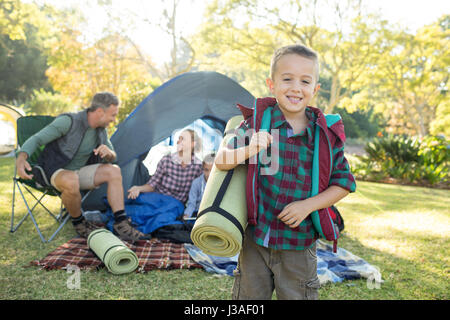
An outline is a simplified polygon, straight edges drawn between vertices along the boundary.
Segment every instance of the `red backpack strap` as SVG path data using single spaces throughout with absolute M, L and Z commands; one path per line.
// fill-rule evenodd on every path
M 325 116 L 327 126 L 323 129 L 317 122 L 316 124 L 314 142 L 314 148 L 312 172 L 311 198 L 316 195 L 327 187 L 331 176 L 333 157 L 333 146 L 335 142 L 335 139 L 331 140 L 330 136 L 327 131 L 328 127 L 333 125 L 341 121 L 340 116 L 337 115 Z M 334 213 L 330 207 L 312 212 L 311 217 L 314 227 L 321 237 L 333 242 L 333 252 L 337 252 L 337 241 L 339 237 L 339 231 L 333 220 Z M 329 159 L 327 161 L 323 159 Z

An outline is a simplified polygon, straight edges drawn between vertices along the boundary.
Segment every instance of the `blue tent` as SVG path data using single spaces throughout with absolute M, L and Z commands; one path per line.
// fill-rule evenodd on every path
M 14 156 L 14 152 L 13 152 L 16 147 L 17 124 L 16 123 L 18 118 L 25 115 L 25 114 L 22 110 L 7 104 L 0 102 L 0 156 L 5 155 Z
M 132 185 L 143 184 L 148 181 L 149 175 L 147 168 L 142 163 L 151 148 L 157 144 L 172 136 L 176 129 L 180 129 L 193 124 L 196 120 L 200 119 L 212 128 L 223 132 L 227 121 L 232 117 L 240 114 L 237 103 L 249 106 L 254 105 L 254 97 L 245 89 L 233 80 L 217 72 L 189 72 L 178 76 L 168 81 L 159 87 L 143 100 L 125 120 L 118 125 L 116 132 L 112 135 L 111 140 L 118 157 L 117 163 L 121 168 L 123 178 L 124 194 Z M 106 209 L 103 199 L 106 194 L 106 185 L 103 185 L 90 194 L 83 204 L 85 210 Z

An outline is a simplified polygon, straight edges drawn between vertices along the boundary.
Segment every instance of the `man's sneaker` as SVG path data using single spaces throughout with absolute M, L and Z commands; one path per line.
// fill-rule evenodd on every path
M 113 228 L 114 232 L 120 239 L 133 242 L 139 240 L 147 240 L 151 238 L 151 237 L 146 235 L 134 228 L 131 222 L 131 218 L 127 218 L 119 222 L 114 223 Z
M 88 238 L 89 234 L 93 231 L 102 227 L 100 227 L 90 222 L 85 219 L 83 219 L 82 222 L 81 222 L 76 225 L 74 225 L 74 227 L 78 235 L 84 238 Z

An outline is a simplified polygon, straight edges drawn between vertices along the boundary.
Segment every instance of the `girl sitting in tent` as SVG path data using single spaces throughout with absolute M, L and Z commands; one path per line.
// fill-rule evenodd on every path
M 184 204 L 188 198 L 190 188 L 193 180 L 202 174 L 202 162 L 193 153 L 201 149 L 201 141 L 195 131 L 191 129 L 187 129 L 180 133 L 177 143 L 177 148 L 176 152 L 165 156 L 159 162 L 155 173 L 146 184 L 139 186 L 133 186 L 128 191 L 128 199 L 135 199 L 143 192 L 156 192 L 174 197 Z

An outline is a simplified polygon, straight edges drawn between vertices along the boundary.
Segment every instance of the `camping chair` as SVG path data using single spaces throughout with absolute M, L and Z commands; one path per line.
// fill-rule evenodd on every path
M 21 179 L 17 174 L 17 169 L 15 165 L 13 181 L 13 196 L 12 203 L 11 226 L 10 232 L 12 233 L 16 231 L 29 216 L 31 219 L 43 243 L 50 242 L 56 236 L 70 218 L 70 216 L 61 201 L 59 212 L 55 214 L 46 206 L 44 201 L 48 196 L 60 198 L 60 192 L 49 184 L 44 186 L 39 184 L 33 179 L 29 180 Z M 17 119 L 17 145 L 20 146 L 30 137 L 39 131 L 55 119 L 51 116 L 24 116 Z M 46 240 L 36 220 L 35 215 L 38 204 L 56 221 L 57 227 L 53 234 Z M 26 208 L 26 212 L 15 226 L 14 226 L 16 198 L 16 189 L 20 195 Z M 36 166 L 36 162 L 38 157 L 44 148 L 43 146 L 34 152 L 27 160 L 32 167 Z M 32 205 L 26 199 L 24 191 L 33 197 L 35 201 Z M 89 190 L 82 198 L 82 202 L 90 192 Z

